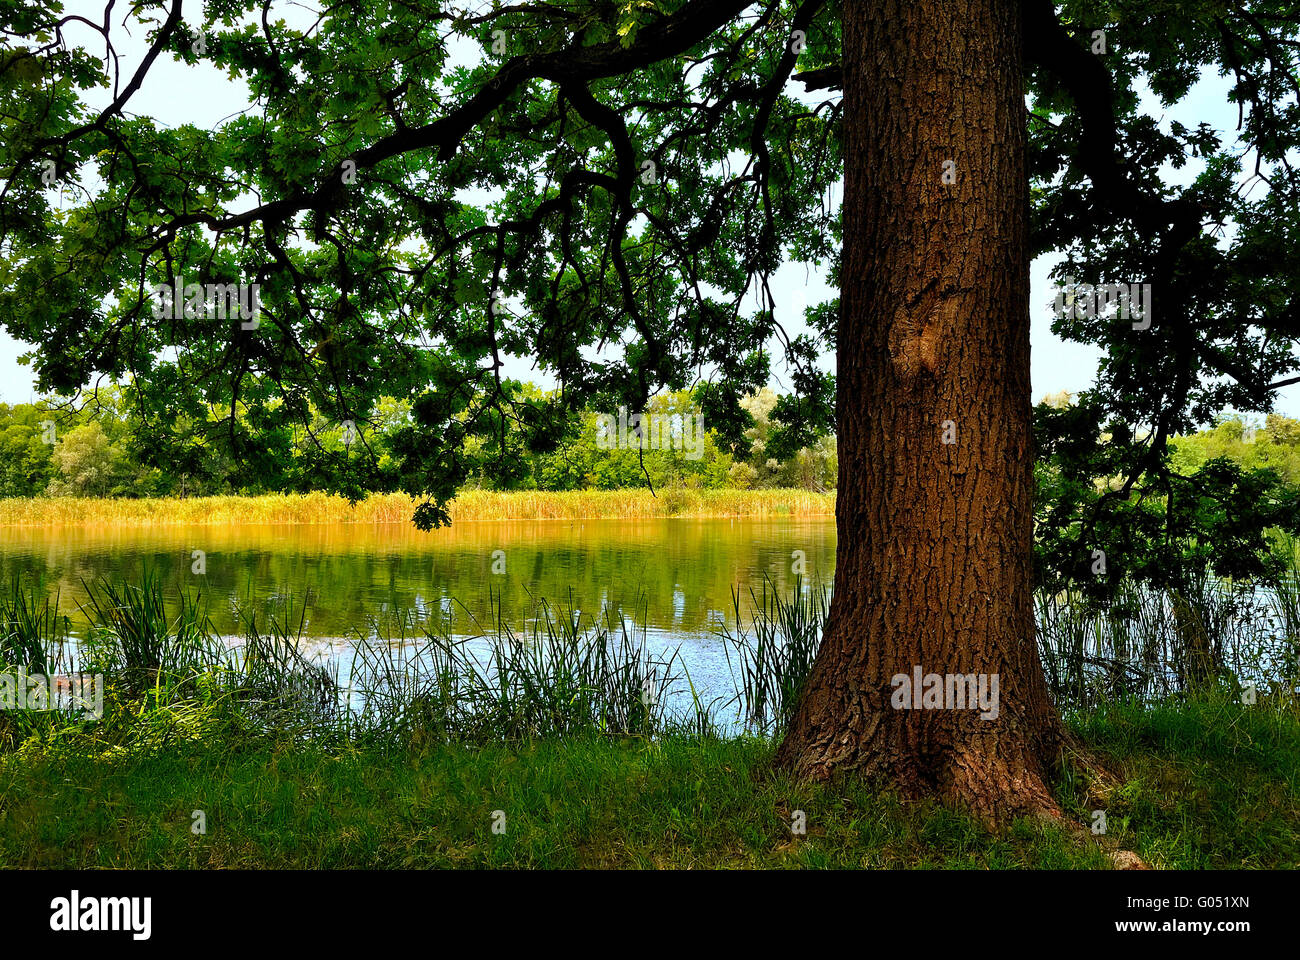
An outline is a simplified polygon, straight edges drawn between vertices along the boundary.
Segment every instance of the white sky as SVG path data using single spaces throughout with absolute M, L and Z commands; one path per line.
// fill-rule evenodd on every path
M 189 123 L 212 128 L 247 106 L 247 86 L 207 67 L 184 65 L 165 55 L 157 59 L 144 84 L 131 101 L 129 113 L 152 116 L 169 125 Z M 1031 265 L 1032 390 L 1035 398 L 1062 390 L 1077 391 L 1093 384 L 1101 351 L 1089 345 L 1063 342 L 1051 332 L 1050 302 L 1055 294 L 1046 275 L 1060 257 L 1044 255 Z M 1165 113 L 1151 97 L 1145 98 L 1144 109 L 1160 118 L 1166 131 L 1171 120 L 1178 120 L 1190 128 L 1203 120 L 1221 131 L 1229 143 L 1237 122 L 1237 108 L 1226 100 L 1227 81 L 1208 70 L 1187 98 L 1176 110 Z M 825 281 L 825 271 L 789 262 L 775 276 L 772 288 L 778 304 L 777 316 L 791 335 L 805 328 L 793 320 L 802 303 L 815 304 L 834 295 Z M 0 401 L 15 403 L 36 400 L 32 371 L 17 359 L 31 348 L 0 330 Z M 115 26 L 115 43 L 123 57 L 123 83 L 143 55 L 145 37 L 138 28 L 130 39 Z M 1300 384 L 1277 392 L 1275 410 L 1288 416 L 1300 418 Z M 303 4 L 283 3 L 273 16 L 303 27 L 314 18 Z M 508 358 L 506 375 L 550 385 L 532 369 L 531 358 Z M 102 4 L 85 0 L 68 0 L 65 14 L 81 14 L 96 22 L 102 21 Z M 1191 161 L 1181 170 L 1162 170 L 1166 182 L 1187 183 L 1202 169 L 1199 161 Z M 73 25 L 66 35 L 95 49 L 96 33 Z M 772 386 L 782 390 L 784 378 L 783 365 L 777 360 Z M 834 369 L 834 356 L 822 358 L 823 369 Z M 189 13 L 186 19 L 195 23 L 197 13 Z M 112 92 L 102 91 L 106 103 Z

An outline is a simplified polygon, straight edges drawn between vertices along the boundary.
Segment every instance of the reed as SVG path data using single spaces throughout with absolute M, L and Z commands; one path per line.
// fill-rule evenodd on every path
M 830 601 L 830 591 L 825 587 L 814 589 L 803 584 L 802 578 L 796 577 L 792 598 L 785 600 L 766 576 L 758 593 L 751 587 L 749 611 L 743 612 L 740 590 L 733 590 L 734 625 L 720 624 L 719 630 L 737 691 L 735 699 L 743 725 L 750 732 L 775 738 L 784 734 L 819 647 Z
M 82 614 L 93 624 L 82 659 L 94 669 L 118 674 L 137 687 L 157 682 L 160 676 L 173 677 L 212 666 L 216 661 L 213 631 L 205 613 L 201 595 L 181 591 L 174 606 L 166 601 L 161 579 L 146 568 L 139 584 L 115 584 L 108 581 L 87 585 L 89 607 L 83 607 Z
M 16 585 L 0 603 L 0 673 L 27 670 L 101 672 L 109 679 L 104 716 L 93 721 L 53 711 L 0 717 L 0 744 L 79 742 L 93 754 L 219 739 L 234 750 L 271 740 L 400 748 L 414 744 L 518 742 L 604 736 L 657 739 L 672 735 L 778 738 L 784 733 L 821 641 L 831 594 L 798 583 L 789 597 L 768 581 L 744 598 L 735 591 L 731 619 L 717 626 L 732 673 L 734 693 L 703 702 L 678 651 L 652 649 L 644 629 L 608 607 L 590 615 L 536 601 L 522 633 L 512 629 L 496 597 L 486 624 L 450 607 L 419 623 L 377 617 L 355 637 L 350 665 L 304 654 L 305 603 L 295 619 L 292 600 L 267 619 L 241 615 L 241 636 L 219 637 L 206 615 L 202 595 L 166 597 L 161 580 L 146 573 L 138 583 L 88 585 L 87 632 L 70 640 L 67 623 L 35 589 L 25 593 Z M 1129 587 L 1112 607 L 1099 609 L 1068 596 L 1037 596 L 1038 641 L 1050 691 L 1067 715 L 1122 704 L 1143 707 L 1215 695 L 1236 702 L 1249 684 L 1264 699 L 1293 710 L 1300 614 L 1294 575 L 1273 589 L 1208 581 L 1178 595 Z M 1195 652 L 1209 656 L 1209 662 L 1189 669 L 1189 636 Z
M 305 629 L 307 603 L 301 604 L 296 624 L 292 598 L 286 598 L 282 613 L 270 615 L 262 626 L 255 613 L 245 616 L 242 643 L 231 648 L 221 663 L 222 673 L 216 688 L 229 697 L 230 707 L 242 718 L 248 718 L 258 734 L 270 733 L 297 739 L 309 739 L 322 733 L 341 735 L 346 709 L 337 661 L 318 662 L 304 655 L 301 642 Z
M 452 610 L 423 626 L 423 638 L 413 643 L 374 636 L 358 640 L 350 676 L 361 705 L 355 717 L 356 731 L 365 738 L 409 737 L 422 742 L 481 742 L 560 738 L 590 733 L 623 736 L 651 736 L 662 731 L 667 721 L 666 694 L 681 675 L 677 650 L 659 656 L 648 650 L 645 633 L 605 608 L 596 616 L 581 616 L 571 604 L 557 612 L 542 601 L 524 634 L 515 635 L 495 601 L 493 622 L 487 628 L 471 619 L 461 627 Z
M 1275 631 L 1282 650 L 1282 659 L 1287 676 L 1298 682 L 1292 685 L 1300 690 L 1300 538 L 1284 535 L 1282 539 L 1280 554 L 1286 561 L 1285 570 L 1272 582 L 1273 608 L 1266 624 Z
M 65 655 L 70 629 L 69 617 L 57 615 L 59 594 L 49 595 L 35 583 L 24 589 L 20 581 L 14 578 L 8 595 L 0 595 L 0 666 L 20 667 L 29 674 L 47 674 L 57 669 Z
M 409 523 L 418 501 L 404 494 L 374 494 L 352 505 L 342 497 L 318 493 L 147 499 L 26 498 L 0 499 L 0 526 L 30 526 L 93 525 L 142 526 L 176 524 L 254 524 Z M 668 490 L 653 495 L 647 490 L 535 491 L 464 491 L 448 506 L 452 522 L 565 519 L 648 519 L 672 517 L 833 517 L 835 494 L 793 490 Z

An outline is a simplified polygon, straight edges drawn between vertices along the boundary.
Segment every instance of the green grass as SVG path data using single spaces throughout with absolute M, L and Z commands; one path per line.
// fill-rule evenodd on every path
M 1103 793 L 1112 835 L 1119 815 L 1119 837 L 1132 836 L 1130 846 L 1154 866 L 1187 869 L 1240 868 L 1300 869 L 1300 715 L 1295 698 L 1246 705 L 1216 699 L 1195 700 L 1143 710 L 1112 706 L 1075 718 L 1071 725 L 1081 740 L 1125 772 L 1124 780 Z M 1066 807 L 1084 818 L 1087 804 Z
M 481 641 L 474 654 L 449 620 L 434 618 L 413 639 L 425 653 L 417 670 L 412 647 L 359 636 L 350 685 L 365 692 L 360 707 L 346 699 L 335 669 L 309 661 L 297 650 L 302 618 L 246 619 L 240 646 L 228 648 L 191 597 L 168 601 L 157 578 L 135 585 L 98 584 L 92 592 L 90 630 L 74 658 L 66 621 L 36 589 L 0 594 L 0 674 L 25 667 L 100 672 L 108 679 L 100 718 L 37 710 L 0 711 L 0 867 L 638 867 L 1101 868 L 1111 862 L 1098 846 L 1059 826 L 1020 820 L 998 833 L 938 803 L 908 804 L 850 775 L 828 785 L 797 784 L 771 769 L 771 753 L 812 660 L 826 596 L 797 588 L 790 602 L 765 589 L 722 631 L 739 687 L 735 701 L 694 705 L 694 714 L 666 715 L 664 691 L 678 672 L 675 656 L 658 663 L 626 625 L 552 609 L 519 637 L 498 620 L 474 628 Z M 1056 800 L 1074 822 L 1089 824 L 1096 809 L 1107 812 L 1107 842 L 1133 851 L 1156 868 L 1300 868 L 1300 705 L 1293 681 L 1274 675 L 1248 706 L 1233 675 L 1225 673 L 1215 684 L 1142 701 L 1105 686 L 1099 696 L 1066 697 L 1068 726 L 1110 773 L 1072 754 L 1061 773 Z M 729 714 L 761 736 L 716 737 Z M 807 814 L 807 836 L 790 831 L 794 810 Z M 191 833 L 194 810 L 205 811 L 208 833 Z M 505 813 L 505 833 L 491 831 L 495 810 Z
M 368 755 L 289 751 L 214 758 L 199 754 L 91 764 L 47 758 L 33 764 L 7 762 L 0 766 L 0 865 L 7 867 L 529 867 L 571 867 L 948 866 L 985 867 L 1100 865 L 1061 836 L 1032 827 L 998 839 L 958 814 L 936 809 L 907 811 L 854 782 L 835 789 L 796 786 L 766 771 L 770 748 L 755 741 L 626 743 L 586 741 L 475 749 L 445 746 L 426 752 Z M 794 808 L 808 812 L 808 836 L 794 838 L 787 824 Z M 208 835 L 191 834 L 192 810 L 206 810 Z M 492 833 L 493 810 L 505 811 L 505 834 Z
M 0 755 L 0 866 L 82 868 L 389 868 L 444 867 L 590 868 L 1106 868 L 1102 850 L 1053 826 L 1022 820 L 995 834 L 959 812 L 932 803 L 905 804 L 851 776 L 824 786 L 797 784 L 770 770 L 771 743 L 757 739 L 667 739 L 587 738 L 470 747 L 452 744 L 384 750 L 262 743 L 252 750 L 190 744 L 148 754 L 92 759 L 56 748 Z M 1158 868 L 1293 868 L 1300 864 L 1300 724 L 1292 709 L 1194 704 L 1175 709 L 1112 708 L 1072 721 L 1073 730 L 1109 758 L 1121 776 L 1101 795 L 1079 770 L 1071 770 L 1059 786 L 1061 804 L 1081 820 L 1099 804 L 1108 812 L 1108 836 Z M 794 809 L 807 813 L 807 836 L 793 836 L 789 824 Z M 193 810 L 206 813 L 207 835 L 191 833 Z M 494 810 L 505 811 L 505 834 L 492 833 Z

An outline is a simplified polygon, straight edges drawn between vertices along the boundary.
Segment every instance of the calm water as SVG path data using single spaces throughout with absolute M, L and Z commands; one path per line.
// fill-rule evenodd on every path
M 793 552 L 802 551 L 808 584 L 830 583 L 834 566 L 835 528 L 831 517 L 812 520 L 745 520 L 709 519 L 468 522 L 425 534 L 404 523 L 373 525 L 352 524 L 57 528 L 0 527 L 0 583 L 8 584 L 15 574 L 38 578 L 77 627 L 84 622 L 85 586 L 101 578 L 134 583 L 146 567 L 163 578 L 173 596 L 180 588 L 203 593 L 213 625 L 223 634 L 239 634 L 239 612 L 283 616 L 286 598 L 293 598 L 295 626 L 302 612 L 310 648 L 321 657 L 345 652 L 349 637 L 379 629 L 394 636 L 400 623 L 419 623 L 440 606 L 454 610 L 459 633 L 473 633 L 465 609 L 487 625 L 493 596 L 500 598 L 505 618 L 518 630 L 537 614 L 535 599 L 593 616 L 604 606 L 646 627 L 647 645 L 660 651 L 677 648 L 698 686 L 730 691 L 729 672 L 714 626 L 720 615 L 732 619 L 732 589 L 740 588 L 748 606 L 748 590 L 769 577 L 787 597 L 793 589 Z M 205 552 L 206 575 L 191 573 L 195 550 Z
M 728 697 L 735 689 L 717 628 L 719 618 L 733 619 L 733 590 L 741 590 L 743 611 L 748 612 L 748 591 L 771 579 L 786 598 L 794 591 L 793 554 L 801 550 L 807 586 L 830 585 L 834 567 L 835 530 L 832 518 L 768 520 L 703 519 L 467 522 L 424 534 L 405 523 L 378 525 L 357 524 L 54 528 L 0 527 L 0 584 L 5 590 L 15 575 L 41 583 L 72 621 L 75 634 L 84 623 L 85 585 L 102 578 L 135 583 L 146 568 L 162 578 L 171 594 L 201 591 L 215 629 L 232 638 L 242 633 L 240 616 L 286 618 L 286 602 L 291 599 L 293 626 L 303 617 L 306 653 L 322 658 L 338 657 L 345 676 L 355 635 L 418 636 L 420 624 L 441 607 L 454 613 L 453 633 L 462 636 L 484 633 L 490 623 L 493 598 L 516 633 L 529 626 L 543 598 L 557 611 L 571 608 L 590 618 L 605 608 L 644 628 L 648 648 L 657 655 L 676 649 L 698 690 Z M 1232 665 L 1241 676 L 1265 675 L 1276 666 L 1267 650 L 1260 665 L 1236 664 L 1238 646 L 1255 649 L 1261 636 L 1273 633 L 1275 594 L 1261 587 L 1225 642 Z M 192 573 L 192 551 L 206 553 L 206 575 Z
M 712 615 L 730 610 L 732 589 L 760 585 L 765 574 L 786 590 L 793 587 L 792 552 L 804 551 L 808 582 L 829 582 L 834 566 L 835 524 L 828 518 L 811 521 L 753 521 L 708 519 L 467 522 L 424 534 L 405 524 L 182 526 L 151 528 L 0 528 L 0 582 L 8 583 L 14 574 L 37 577 L 60 596 L 60 608 L 78 622 L 86 596 L 83 584 L 102 577 L 133 582 L 147 566 L 173 588 L 203 589 L 214 624 L 223 632 L 236 632 L 235 605 L 274 611 L 287 595 L 307 602 L 307 636 L 342 637 L 367 628 L 374 620 L 407 614 L 419 619 L 433 606 L 458 602 L 482 617 L 488 609 L 490 595 L 502 597 L 507 614 L 522 624 L 532 596 L 567 605 L 570 592 L 576 608 L 593 613 L 606 603 L 656 630 L 689 633 L 707 629 Z M 206 575 L 191 573 L 195 549 L 206 553 Z

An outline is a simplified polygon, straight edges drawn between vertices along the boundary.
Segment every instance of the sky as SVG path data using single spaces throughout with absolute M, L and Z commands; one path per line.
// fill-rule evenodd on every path
M 247 87 L 240 81 L 232 81 L 214 69 L 182 64 L 164 55 L 154 64 L 143 87 L 133 96 L 128 113 L 151 116 L 169 125 L 188 123 L 213 128 L 247 105 Z M 1051 303 L 1055 292 L 1047 274 L 1060 259 L 1059 254 L 1036 258 L 1031 265 L 1031 374 L 1034 399 L 1063 390 L 1077 392 L 1093 384 L 1101 352 L 1094 346 L 1063 341 L 1051 332 Z M 1175 119 L 1192 128 L 1202 120 L 1219 129 L 1230 143 L 1237 121 L 1237 107 L 1227 101 L 1228 81 L 1209 70 L 1179 106 L 1166 112 L 1150 94 L 1142 98 L 1145 111 L 1160 119 L 1163 130 Z M 815 304 L 835 295 L 825 280 L 825 269 L 789 262 L 778 271 L 771 286 L 777 301 L 777 318 L 791 335 L 805 328 L 797 317 L 804 304 Z M 20 356 L 32 348 L 0 330 L 0 401 L 14 403 L 37 400 L 31 369 L 17 362 Z M 146 39 L 138 28 L 130 39 L 117 26 L 113 31 L 125 76 L 129 76 L 146 48 Z M 506 359 L 506 375 L 551 386 L 549 380 L 532 369 L 532 359 L 515 357 Z M 1276 391 L 1275 411 L 1300 419 L 1300 384 Z M 302 3 L 285 3 L 278 14 L 295 27 L 314 20 Z M 97 23 L 103 19 L 101 3 L 69 0 L 64 13 L 85 15 Z M 1192 160 L 1182 170 L 1164 169 L 1166 183 L 1188 183 L 1201 169 L 1200 161 Z M 74 41 L 92 46 L 98 35 L 73 23 L 67 35 Z M 778 359 L 774 364 L 772 387 L 784 389 L 783 366 Z M 834 370 L 834 356 L 823 357 L 822 369 Z

